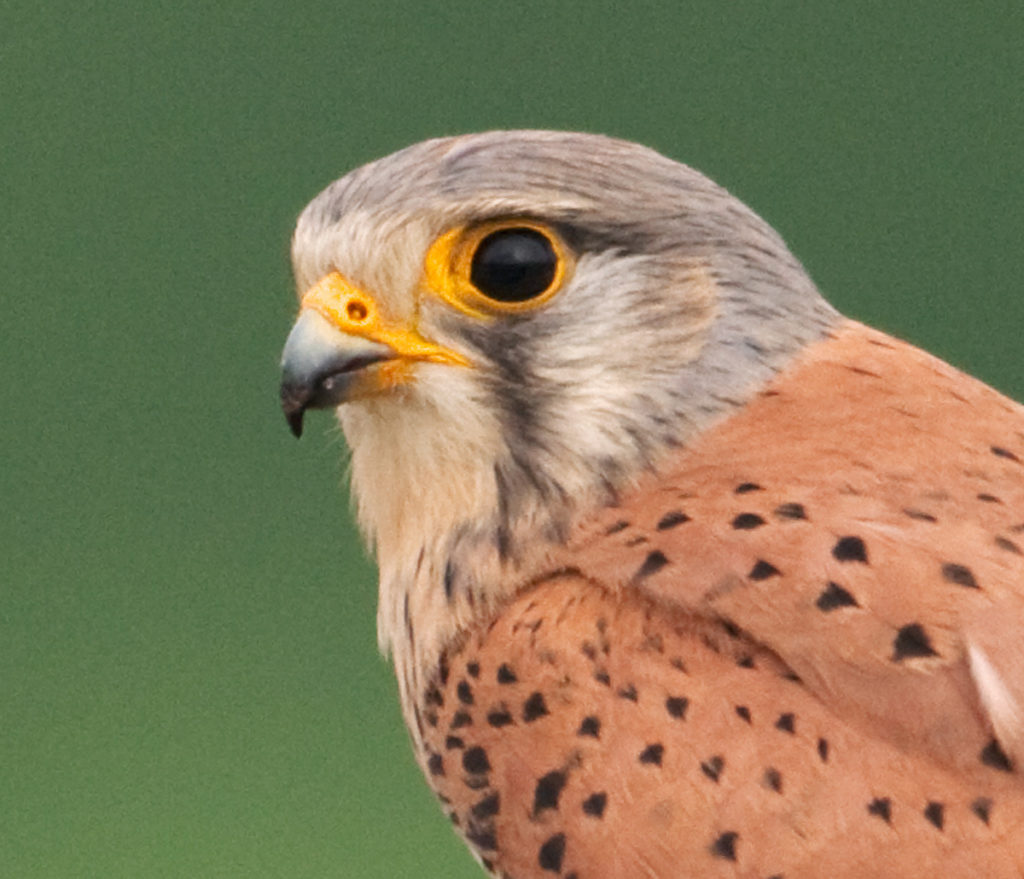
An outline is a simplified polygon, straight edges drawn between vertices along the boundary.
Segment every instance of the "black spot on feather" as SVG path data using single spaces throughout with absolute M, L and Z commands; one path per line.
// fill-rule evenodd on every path
M 462 760 L 464 770 L 471 774 L 484 774 L 489 772 L 491 768 L 485 749 L 479 746 L 474 746 L 464 752 Z
M 1004 448 L 996 446 L 992 446 L 991 451 L 994 455 L 1020 463 L 1020 458 L 1012 452 Z
M 634 575 L 634 580 L 637 581 L 645 579 L 658 571 L 668 564 L 668 560 L 664 554 L 659 550 L 654 550 L 649 553 L 640 567 Z
M 827 587 L 819 594 L 816 605 L 820 611 L 827 612 L 843 607 L 859 607 L 858 603 L 850 592 L 835 582 L 830 581 Z
M 900 628 L 893 642 L 893 650 L 892 661 L 900 662 L 906 659 L 930 657 L 939 655 L 932 646 L 931 642 L 924 628 L 918 623 L 911 623 Z
M 882 819 L 887 823 L 891 823 L 891 815 L 892 811 L 890 798 L 885 797 L 873 799 L 868 805 L 867 808 L 868 813 Z
M 666 710 L 673 718 L 680 719 L 685 719 L 686 712 L 689 704 L 688 698 L 684 697 L 668 697 L 665 702 Z
M 501 728 L 511 724 L 515 721 L 507 708 L 503 706 L 499 706 L 488 713 L 486 719 L 489 725 L 495 728 Z
M 752 530 L 766 524 L 765 520 L 759 515 L 754 513 L 741 513 L 732 520 L 731 527 L 736 530 Z
M 471 813 L 474 818 L 481 820 L 492 817 L 500 812 L 500 794 L 497 792 L 493 792 L 477 803 L 471 809 Z
M 552 810 L 557 809 L 560 795 L 567 781 L 566 773 L 562 771 L 552 771 L 541 777 L 535 785 L 533 809 L 534 818 L 543 810 Z
M 427 762 L 429 772 L 433 776 L 444 776 L 445 772 L 444 769 L 443 756 L 439 753 L 431 753 Z
M 919 510 L 907 508 L 903 510 L 904 514 L 911 518 L 919 521 L 923 521 L 933 523 L 937 522 L 937 518 L 933 515 Z
M 517 678 L 514 672 L 509 665 L 504 663 L 499 666 L 496 675 L 496 679 L 499 684 L 511 684 L 517 682 Z
M 539 865 L 543 870 L 557 873 L 561 872 L 566 844 L 566 838 L 564 833 L 558 833 L 546 840 L 539 849 L 538 858 Z
M 855 536 L 844 536 L 837 541 L 832 550 L 832 554 L 835 559 L 842 562 L 852 562 L 867 563 L 868 559 L 866 547 L 863 540 L 859 537 Z
M 591 795 L 583 802 L 582 809 L 585 814 L 598 818 L 602 818 L 607 802 L 607 794 L 604 792 L 599 792 Z
M 640 754 L 638 759 L 641 764 L 661 766 L 664 752 L 664 746 L 658 742 L 647 746 Z
M 782 789 L 782 777 L 780 772 L 774 767 L 768 767 L 765 771 L 763 777 L 763 782 L 765 786 L 777 793 L 781 793 Z
M 944 824 L 944 806 L 941 802 L 931 801 L 927 805 L 923 813 L 925 818 L 937 828 L 942 831 Z
M 754 565 L 748 575 L 749 579 L 756 581 L 762 581 L 771 577 L 780 575 L 781 572 L 775 566 L 764 560 L 758 560 Z
M 549 712 L 542 693 L 538 691 L 531 694 L 524 704 L 522 715 L 525 722 L 529 723 L 549 714 Z
M 1013 772 L 1013 766 L 1012 762 L 1002 749 L 998 741 L 993 737 L 980 753 L 980 759 L 983 764 L 992 768 L 1005 772 Z
M 1002 536 L 998 536 L 994 538 L 995 545 L 999 548 L 1017 555 L 1021 555 L 1022 551 L 1018 545 L 1012 541 Z
M 466 838 L 478 848 L 483 850 L 494 851 L 497 847 L 497 840 L 495 832 L 491 824 L 480 826 L 475 826 L 471 825 L 466 831 Z
M 967 588 L 979 588 L 976 580 L 971 570 L 964 565 L 952 563 L 944 563 L 941 569 L 942 575 L 945 580 L 953 584 Z
M 739 838 L 739 834 L 734 831 L 727 831 L 718 836 L 710 846 L 711 853 L 716 857 L 735 862 L 737 858 L 736 853 L 736 844 Z
M 668 530 L 686 522 L 690 521 L 690 517 L 681 511 L 677 510 L 666 513 L 657 523 L 656 529 L 660 531 Z
M 990 798 L 982 797 L 974 800 L 971 805 L 972 812 L 984 823 L 988 825 L 990 821 L 991 813 L 993 802 Z
M 453 598 L 456 573 L 455 567 L 450 559 L 446 562 L 444 574 L 444 589 L 446 598 L 449 600 Z
M 723 756 L 715 755 L 706 760 L 701 762 L 700 767 L 703 773 L 714 782 L 718 783 L 725 764 Z

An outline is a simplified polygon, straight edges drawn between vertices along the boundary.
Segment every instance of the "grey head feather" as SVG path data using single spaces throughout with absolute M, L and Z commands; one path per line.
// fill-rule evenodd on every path
M 460 528 L 458 533 L 478 532 L 497 545 L 501 555 L 514 558 L 521 521 L 557 540 L 578 509 L 582 473 L 590 480 L 581 493 L 607 499 L 642 470 L 655 466 L 661 456 L 744 403 L 808 344 L 826 335 L 841 318 L 825 301 L 777 233 L 746 206 L 698 172 L 642 146 L 598 135 L 539 131 L 494 131 L 419 143 L 356 170 L 324 190 L 301 215 L 295 238 L 296 274 L 307 282 L 333 267 L 357 277 L 374 275 L 342 257 L 328 265 L 324 246 L 352 216 L 375 228 L 377 247 L 417 229 L 420 258 L 434 236 L 454 225 L 510 216 L 529 217 L 555 226 L 578 257 L 572 278 L 550 302 L 535 311 L 483 322 L 454 311 L 438 299 L 418 303 L 422 329 L 480 362 L 478 399 L 500 414 L 503 444 L 484 465 L 492 468 L 500 502 L 490 521 Z M 373 257 L 364 251 L 347 257 L 356 263 Z M 545 521 L 537 526 L 537 510 L 544 510 Z

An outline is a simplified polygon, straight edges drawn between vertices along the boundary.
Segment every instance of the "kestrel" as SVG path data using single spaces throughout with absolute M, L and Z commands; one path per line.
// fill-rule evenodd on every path
M 282 402 L 296 435 L 306 409 L 335 407 L 349 447 L 358 520 L 380 568 L 379 640 L 394 662 L 405 716 L 420 765 L 446 813 L 488 871 L 516 879 L 627 877 L 998 879 L 1024 875 L 1024 408 L 924 352 L 840 315 L 825 300 L 778 235 L 748 208 L 699 173 L 636 144 L 592 135 L 514 130 L 426 141 L 353 171 L 317 196 L 299 218 L 292 255 L 302 307 L 283 354 Z

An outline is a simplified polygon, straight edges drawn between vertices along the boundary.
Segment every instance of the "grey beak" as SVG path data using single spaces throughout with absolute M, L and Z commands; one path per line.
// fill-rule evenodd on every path
M 365 367 L 394 357 L 395 351 L 386 345 L 340 331 L 315 310 L 307 309 L 300 314 L 288 337 L 282 354 L 280 395 L 282 408 L 293 434 L 297 437 L 302 435 L 304 413 L 307 409 L 333 407 L 345 402 L 356 374 Z

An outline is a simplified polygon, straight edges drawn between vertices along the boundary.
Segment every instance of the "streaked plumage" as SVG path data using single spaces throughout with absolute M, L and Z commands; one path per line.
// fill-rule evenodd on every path
M 335 404 L 352 453 L 352 480 L 360 522 L 381 566 L 379 639 L 395 660 L 405 714 L 422 764 L 446 811 L 490 870 L 507 876 L 759 876 L 1024 876 L 1024 793 L 1016 762 L 1024 758 L 1024 469 L 1024 409 L 913 347 L 841 317 L 824 301 L 779 237 L 746 207 L 696 172 L 636 145 L 583 134 L 498 132 L 421 143 L 353 172 L 317 196 L 300 218 L 292 252 L 304 309 L 286 349 L 282 395 L 294 427 L 305 408 Z M 491 300 L 467 279 L 487 241 L 547 236 L 560 273 L 545 291 L 514 301 Z

